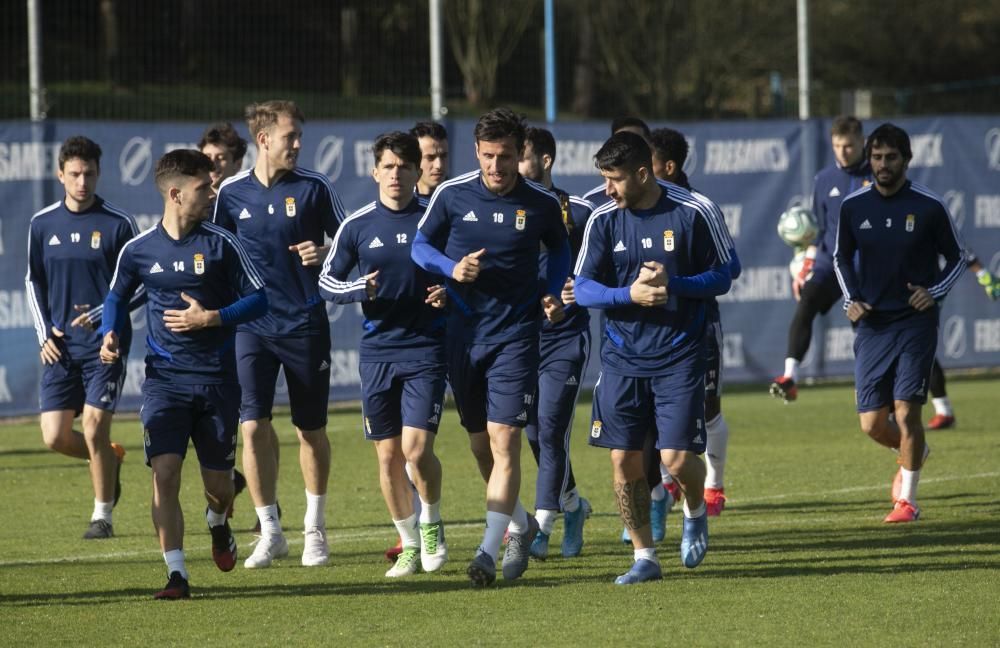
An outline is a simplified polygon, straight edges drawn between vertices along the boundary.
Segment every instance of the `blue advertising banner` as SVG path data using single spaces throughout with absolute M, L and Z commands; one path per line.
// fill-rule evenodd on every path
M 776 219 L 788 206 L 810 202 L 813 174 L 833 160 L 828 138 L 829 120 L 785 121 L 666 124 L 684 131 L 692 147 L 685 168 L 693 186 L 714 199 L 722 207 L 745 270 L 722 301 L 726 381 L 766 381 L 782 371 L 789 322 L 794 309 L 788 265 L 793 253 L 775 234 Z M 55 179 L 60 142 L 72 135 L 83 134 L 98 142 L 104 151 L 98 193 L 135 216 L 141 230 L 157 223 L 163 205 L 153 183 L 152 171 L 158 157 L 171 149 L 194 147 L 204 125 L 179 123 L 55 122 L 36 125 L 25 122 L 0 122 L 0 283 L 0 417 L 36 413 L 40 372 L 37 338 L 25 295 L 28 224 L 32 213 L 62 198 L 62 188 Z M 944 197 L 963 239 L 992 273 L 1000 269 L 1000 116 L 951 116 L 894 120 L 911 134 L 914 154 L 908 175 Z M 409 129 L 411 122 L 307 122 L 300 164 L 329 176 L 350 212 L 375 198 L 376 187 L 371 177 L 371 143 L 380 132 Z M 996 366 L 1000 361 L 1000 308 L 989 302 L 971 274 L 954 287 L 943 308 L 938 358 L 945 368 Z M 592 158 L 609 133 L 606 124 L 578 123 L 552 125 L 558 144 L 554 183 L 579 196 L 600 183 Z M 361 318 L 358 305 L 328 307 L 333 343 L 330 395 L 333 402 L 359 398 L 358 358 Z M 807 377 L 851 375 L 853 332 L 837 306 L 815 326 L 813 344 L 802 368 Z M 472 120 L 449 121 L 452 176 L 476 167 Z M 143 369 L 144 311 L 134 313 L 136 332 L 121 409 L 138 409 Z M 593 386 L 599 368 L 596 358 L 589 367 L 586 383 Z M 252 145 L 244 166 L 252 166 L 254 153 Z M 279 403 L 285 387 L 279 384 Z M 245 125 L 236 126 L 246 136 Z

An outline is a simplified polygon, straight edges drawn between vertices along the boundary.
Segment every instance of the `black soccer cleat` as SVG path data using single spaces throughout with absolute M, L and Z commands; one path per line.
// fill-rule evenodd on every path
M 190 587 L 187 579 L 182 576 L 180 572 L 175 571 L 170 574 L 166 587 L 154 594 L 154 599 L 159 600 L 174 600 L 190 598 Z

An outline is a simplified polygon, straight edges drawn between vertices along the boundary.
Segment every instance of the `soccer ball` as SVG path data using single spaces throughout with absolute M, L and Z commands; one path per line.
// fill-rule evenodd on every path
M 815 217 L 807 208 L 800 206 L 793 206 L 780 215 L 778 222 L 777 230 L 779 237 L 788 245 L 794 248 L 803 248 L 811 244 L 815 239 L 818 233 L 818 227 Z

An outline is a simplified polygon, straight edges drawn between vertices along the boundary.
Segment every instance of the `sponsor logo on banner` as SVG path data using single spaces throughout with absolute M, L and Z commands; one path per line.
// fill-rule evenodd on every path
M 682 167 L 685 174 L 690 175 L 697 171 L 697 166 L 698 160 L 696 143 L 697 143 L 696 137 L 686 137 L 689 149 L 688 155 Z
M 594 176 L 596 171 L 594 166 L 593 157 L 605 142 L 594 140 L 560 140 L 558 144 L 558 154 L 553 167 L 553 174 L 557 176 Z
M 746 363 L 742 333 L 736 332 L 728 332 L 723 336 L 722 354 L 723 366 L 726 368 L 740 368 L 745 367 Z
M 1000 128 L 992 128 L 986 133 L 985 140 L 985 149 L 987 160 L 987 165 L 990 170 L 1000 171 Z
M 943 349 L 946 357 L 954 359 L 958 359 L 965 355 L 967 345 L 965 327 L 965 319 L 961 316 L 950 316 L 942 328 L 942 335 Z
M 785 140 L 780 138 L 709 140 L 706 144 L 704 174 L 732 174 L 788 171 L 790 157 Z
M 360 385 L 359 367 L 359 355 L 357 350 L 353 349 L 347 350 L 332 350 L 331 355 L 330 386 L 336 387 L 345 386 L 356 386 Z
M 909 164 L 909 168 L 924 167 L 940 167 L 944 165 L 943 154 L 943 135 L 939 133 L 931 133 L 929 134 L 920 134 L 911 136 L 911 145 L 913 157 Z
M 732 286 L 729 292 L 717 298 L 721 302 L 784 301 L 791 297 L 791 278 L 787 266 L 763 266 L 744 269 L 740 277 L 732 282 Z
M 9 403 L 13 402 L 12 394 L 10 390 L 7 378 L 7 369 L 5 365 L 0 365 L 0 403 Z
M 984 320 L 975 320 L 974 325 L 974 350 L 977 352 L 1000 352 L 1000 319 L 986 319 Z
M 373 154 L 374 140 L 355 140 L 354 145 L 354 156 L 355 176 L 359 178 L 369 178 L 373 164 Z
M 46 180 L 55 177 L 58 166 L 58 154 L 62 143 L 42 142 L 0 142 L 0 182 L 31 180 Z
M 965 196 L 964 192 L 956 190 L 949 190 L 943 194 L 942 198 L 948 211 L 954 222 L 956 229 L 961 230 L 964 223 L 965 212 L 964 209 L 964 200 Z
M 121 150 L 119 161 L 122 185 L 137 186 L 143 183 L 152 167 L 152 139 L 137 136 L 130 139 Z
M 1000 228 L 1000 195 L 977 195 L 975 198 L 975 211 L 974 218 L 976 227 Z
M 853 348 L 855 336 L 852 326 L 844 326 L 842 327 L 831 327 L 826 332 L 824 350 L 824 356 L 827 361 L 849 361 L 854 359 L 854 355 Z
M 731 203 L 729 204 L 720 204 L 719 207 L 723 214 L 724 220 L 728 230 L 733 238 L 737 238 L 740 236 L 743 205 L 740 203 Z
M 344 139 L 337 136 L 330 135 L 325 137 L 320 141 L 315 154 L 314 170 L 325 175 L 332 181 L 336 181 L 342 172 L 343 160 Z
M 21 290 L 0 290 L 0 329 L 7 330 L 7 329 L 34 328 L 34 320 L 30 310 L 25 291 Z

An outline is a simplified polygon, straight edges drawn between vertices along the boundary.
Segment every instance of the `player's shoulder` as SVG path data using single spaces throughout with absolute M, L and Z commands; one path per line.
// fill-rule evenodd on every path
M 127 250 L 129 253 L 148 245 L 155 240 L 155 236 L 158 225 L 152 225 L 127 241 L 122 248 L 120 253 L 125 254 Z
M 333 192 L 334 190 L 333 185 L 330 179 L 327 175 L 317 171 L 301 167 L 296 167 L 288 173 L 301 182 L 318 186 Z
M 561 202 L 558 194 L 539 183 L 522 176 L 524 190 L 531 196 L 538 198 L 543 202 L 548 203 L 550 202 L 557 206 L 561 207 Z
M 63 204 L 62 201 L 58 201 L 45 207 L 33 214 L 30 220 L 30 224 L 40 224 L 45 221 L 49 220 L 58 215 L 63 211 L 61 208 Z M 38 223 L 35 222 L 37 219 Z
M 101 198 L 100 208 L 103 213 L 115 219 L 123 221 L 130 226 L 133 230 L 138 231 L 133 216 L 123 209 L 111 202 Z
M 229 193 L 245 186 L 249 186 L 251 183 L 250 175 L 254 170 L 251 168 L 239 172 L 224 180 L 219 187 L 219 195 L 221 196 L 223 192 Z
M 874 189 L 874 184 L 869 184 L 859 188 L 845 196 L 841 204 L 843 210 L 844 205 L 853 205 L 858 201 L 871 196 Z
M 432 195 L 431 203 L 441 194 L 453 193 L 465 189 L 476 188 L 480 174 L 480 170 L 474 170 L 455 177 L 445 181 L 438 186 Z
M 571 207 L 582 212 L 582 211 L 591 212 L 596 208 L 596 204 L 591 201 L 585 199 L 577 196 L 569 195 L 568 199 Z
M 925 185 L 911 180 L 910 185 L 911 192 L 921 199 L 924 199 L 935 203 L 943 207 L 945 207 L 944 199 L 937 193 Z
M 368 220 L 377 213 L 378 207 L 377 201 L 372 201 L 352 212 L 341 224 L 340 229 L 348 229 L 357 227 Z

